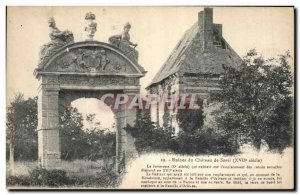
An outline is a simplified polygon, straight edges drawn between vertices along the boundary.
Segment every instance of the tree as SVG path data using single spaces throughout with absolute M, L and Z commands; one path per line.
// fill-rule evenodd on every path
M 103 159 L 107 164 L 108 159 L 110 159 L 116 155 L 116 134 L 115 132 L 111 132 L 107 129 L 101 127 L 101 123 L 97 122 L 95 122 L 95 114 L 90 114 L 86 116 L 86 120 L 90 125 L 91 126 L 85 129 L 86 140 L 88 144 L 90 149 L 86 154 L 86 158 L 92 160 Z
M 79 159 L 83 158 L 87 145 L 84 141 L 83 122 L 83 117 L 81 113 L 79 113 L 77 109 L 72 107 L 67 107 L 61 115 L 60 118 L 60 123 L 61 145 L 61 151 L 62 159 L 67 160 Z
M 280 55 L 278 59 L 272 59 L 266 60 L 259 56 L 255 50 L 250 50 L 244 58 L 242 64 L 238 67 L 224 66 L 225 73 L 219 83 L 221 90 L 212 94 L 212 98 L 222 104 L 221 111 L 216 119 L 220 126 L 242 143 L 251 142 L 259 150 L 262 140 L 265 140 L 271 148 L 278 149 L 282 149 L 290 144 L 291 136 L 291 125 L 289 124 L 292 120 L 290 114 L 292 113 L 291 96 L 292 79 L 289 62 L 290 56 L 288 52 L 284 55 Z M 275 145 L 276 142 L 280 144 Z
M 15 157 L 21 159 L 29 155 L 32 160 L 37 159 L 37 131 L 36 133 L 37 125 L 37 98 L 29 98 L 26 100 L 24 99 L 24 95 L 20 93 L 17 93 L 7 108 L 7 118 L 6 122 L 7 132 L 7 142 L 9 146 L 9 154 L 10 174 L 13 174 L 14 166 L 14 161 Z M 28 148 L 29 146 L 30 150 L 24 150 L 24 148 Z M 31 155 L 34 153 L 35 155 Z M 36 150 L 36 152 L 33 151 Z
M 67 160 L 83 159 L 94 160 L 102 159 L 106 160 L 111 157 L 115 156 L 116 147 L 115 149 L 116 142 L 115 133 L 111 132 L 107 129 L 103 129 L 100 125 L 100 123 L 94 122 L 95 114 L 91 114 L 86 116 L 86 122 L 90 124 L 88 128 L 84 128 L 84 118 L 82 114 L 78 112 L 77 108 L 69 107 L 62 114 L 60 118 L 61 145 L 62 155 L 62 159 Z

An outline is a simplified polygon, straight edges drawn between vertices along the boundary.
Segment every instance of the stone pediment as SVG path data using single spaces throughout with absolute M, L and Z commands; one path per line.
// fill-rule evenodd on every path
M 38 75 L 47 74 L 77 74 L 110 75 L 128 75 L 140 77 L 144 76 L 146 72 L 144 70 L 140 65 L 136 63 L 131 60 L 118 48 L 106 43 L 94 41 L 86 41 L 84 42 L 79 42 L 67 45 L 63 47 L 55 53 L 51 55 L 48 59 L 38 66 L 40 67 L 35 70 L 35 76 L 38 77 Z

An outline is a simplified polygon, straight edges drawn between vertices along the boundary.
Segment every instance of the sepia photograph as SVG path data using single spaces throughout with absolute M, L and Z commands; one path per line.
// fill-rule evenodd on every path
M 203 190 L 295 190 L 295 69 L 295 8 L 291 6 L 265 6 L 253 7 L 247 6 L 110 6 L 6 6 L 6 189 L 12 190 Z

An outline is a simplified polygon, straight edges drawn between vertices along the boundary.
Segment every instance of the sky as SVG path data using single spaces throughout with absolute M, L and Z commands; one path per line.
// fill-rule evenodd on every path
M 85 40 L 84 28 L 85 24 L 84 18 L 86 13 L 90 11 L 95 13 L 98 26 L 94 39 L 103 42 L 108 42 L 108 38 L 112 35 L 119 34 L 122 30 L 125 23 L 130 22 L 132 26 L 130 33 L 131 37 L 131 41 L 138 44 L 137 50 L 139 51 L 139 64 L 143 66 L 147 73 L 145 77 L 141 79 L 141 93 L 145 93 L 144 89 L 150 82 L 159 69 L 166 60 L 171 52 L 186 30 L 190 28 L 197 20 L 199 11 L 204 9 L 201 7 L 97 7 L 8 7 L 7 18 L 7 100 L 8 103 L 17 92 L 23 92 L 26 97 L 32 97 L 37 95 L 37 89 L 39 84 L 38 80 L 34 78 L 33 71 L 37 67 L 38 55 L 41 46 L 50 41 L 47 21 L 49 17 L 54 17 L 56 21 L 57 27 L 61 30 L 68 30 L 72 31 L 76 42 Z M 293 54 L 294 42 L 294 12 L 293 8 L 267 7 L 214 7 L 214 23 L 219 23 L 223 25 L 223 36 L 231 46 L 240 56 L 244 56 L 248 50 L 254 48 L 266 58 L 273 57 L 283 53 L 288 50 Z M 93 112 L 97 114 L 102 113 L 98 110 L 89 109 L 97 105 L 97 100 L 76 100 L 72 105 L 78 108 L 82 112 L 86 114 Z M 101 118 L 104 126 L 107 127 L 111 126 L 111 120 L 107 120 L 102 114 Z

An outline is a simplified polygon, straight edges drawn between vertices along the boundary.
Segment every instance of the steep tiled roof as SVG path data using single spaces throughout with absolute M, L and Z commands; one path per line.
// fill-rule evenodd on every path
M 157 83 L 161 81 L 171 75 L 179 71 L 181 65 L 185 56 L 185 52 L 190 46 L 197 33 L 197 24 L 194 24 L 190 29 L 186 31 L 183 37 L 176 46 L 165 63 L 163 65 L 153 79 L 150 85 Z
M 176 73 L 193 73 L 208 74 L 206 73 L 221 74 L 223 71 L 223 65 L 233 66 L 237 66 L 241 63 L 241 59 L 238 55 L 229 45 L 221 35 L 217 33 L 218 41 L 214 41 L 213 46 L 207 49 L 203 49 L 203 36 L 201 40 L 202 35 L 198 23 L 196 23 L 189 29 L 185 33 L 182 38 L 172 52 L 167 60 L 155 76 L 150 84 L 147 88 L 159 83 L 170 76 Z M 218 32 L 215 26 L 214 28 L 214 32 Z

